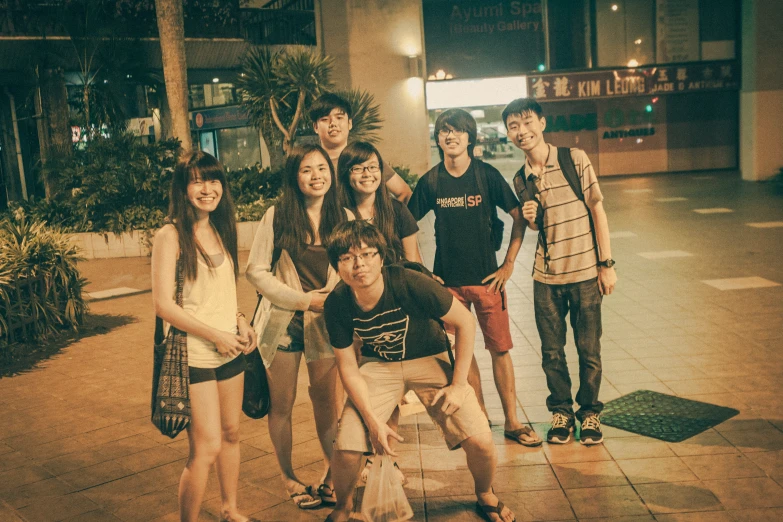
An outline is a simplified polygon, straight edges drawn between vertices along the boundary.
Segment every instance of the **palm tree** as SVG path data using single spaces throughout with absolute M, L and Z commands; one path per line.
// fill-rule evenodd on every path
M 167 99 L 172 121 L 171 136 L 180 140 L 182 148 L 187 151 L 192 148 L 189 124 L 187 71 L 184 40 L 184 27 L 183 0 L 155 0 L 158 26 Z
M 240 76 L 237 83 L 242 95 L 244 103 L 251 121 L 265 133 L 267 141 L 273 143 L 278 141 L 268 134 L 268 129 L 276 128 L 282 136 L 282 149 L 287 155 L 295 141 L 306 109 L 316 97 L 332 86 L 329 79 L 333 59 L 305 49 L 299 49 L 292 51 L 272 51 L 265 47 L 256 47 L 251 50 L 244 59 Z
M 349 138 L 350 142 L 363 141 L 375 144 L 379 139 L 377 132 L 381 127 L 383 120 L 380 116 L 380 108 L 372 94 L 365 90 L 354 88 L 355 89 L 335 91 L 335 94 L 337 94 L 349 102 L 352 110 L 352 126 Z

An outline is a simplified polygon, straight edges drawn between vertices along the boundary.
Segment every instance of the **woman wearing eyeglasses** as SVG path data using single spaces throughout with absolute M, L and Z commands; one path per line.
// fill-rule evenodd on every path
M 339 204 L 335 186 L 333 167 L 326 152 L 318 144 L 294 147 L 288 157 L 285 166 L 282 196 L 278 205 L 269 208 L 259 225 L 249 257 L 246 273 L 248 279 L 264 297 L 256 313 L 254 325 L 259 334 L 259 350 L 267 370 L 270 390 L 269 432 L 277 457 L 286 491 L 300 509 L 309 509 L 335 502 L 329 464 L 338 420 L 343 402 L 343 392 L 323 316 L 323 304 L 328 294 L 340 280 L 338 274 L 330 265 L 323 242 L 337 224 L 353 218 L 353 214 Z M 324 473 L 316 491 L 296 478 L 292 463 L 292 413 L 296 395 L 298 370 L 303 353 L 306 362 L 310 381 L 309 394 L 313 406 L 316 428 L 324 455 Z
M 404 260 L 422 263 L 416 237 L 419 228 L 416 221 L 406 206 L 390 196 L 385 183 L 381 183 L 384 173 L 384 163 L 379 152 L 372 144 L 365 142 L 355 142 L 345 147 L 338 160 L 339 189 L 344 205 L 355 213 L 357 218 L 368 221 L 378 227 L 388 242 L 391 251 L 387 257 L 392 263 Z

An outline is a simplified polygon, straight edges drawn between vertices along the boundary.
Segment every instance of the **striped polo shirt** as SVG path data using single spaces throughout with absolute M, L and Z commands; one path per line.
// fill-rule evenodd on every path
M 596 174 L 585 152 L 581 149 L 571 148 L 571 154 L 576 171 L 580 178 L 585 199 L 584 203 L 577 198 L 562 171 L 558 161 L 557 148 L 549 143 L 549 154 L 544 174 L 535 180 L 539 199 L 544 210 L 544 225 L 548 249 L 549 263 L 545 267 L 543 246 L 539 243 L 537 247 L 533 272 L 533 280 L 548 284 L 565 284 L 581 282 L 598 276 L 596 248 L 586 205 L 591 205 L 603 201 Z M 531 200 L 531 195 L 527 193 L 523 183 L 515 183 L 520 201 Z M 527 179 L 534 172 L 527 160 L 524 169 L 524 175 Z

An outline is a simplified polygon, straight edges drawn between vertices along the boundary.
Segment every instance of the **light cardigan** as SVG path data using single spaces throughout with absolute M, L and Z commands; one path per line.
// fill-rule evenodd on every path
M 267 369 L 271 366 L 281 339 L 286 332 L 295 311 L 304 311 L 304 334 L 305 358 L 306 362 L 335 357 L 330 343 L 323 314 L 309 310 L 311 295 L 303 291 L 299 275 L 289 253 L 284 248 L 273 272 L 271 266 L 275 240 L 274 235 L 273 222 L 275 207 L 271 206 L 265 213 L 258 227 L 249 256 L 246 273 L 247 278 L 263 297 L 254 317 L 254 327 L 258 335 L 258 348 Z M 331 291 L 340 280 L 338 273 L 329 264 L 325 289 Z M 349 221 L 354 219 L 353 213 L 346 209 Z

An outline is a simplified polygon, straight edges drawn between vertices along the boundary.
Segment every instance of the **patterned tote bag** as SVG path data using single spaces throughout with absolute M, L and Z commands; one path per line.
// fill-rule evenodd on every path
M 163 435 L 174 438 L 190 424 L 191 408 L 189 396 L 189 378 L 187 344 L 187 334 L 171 325 L 165 339 L 163 333 L 163 320 L 157 316 L 154 343 L 154 359 L 151 408 L 152 412 L 151 421 Z M 178 260 L 176 274 L 176 304 L 182 308 L 184 275 Z

